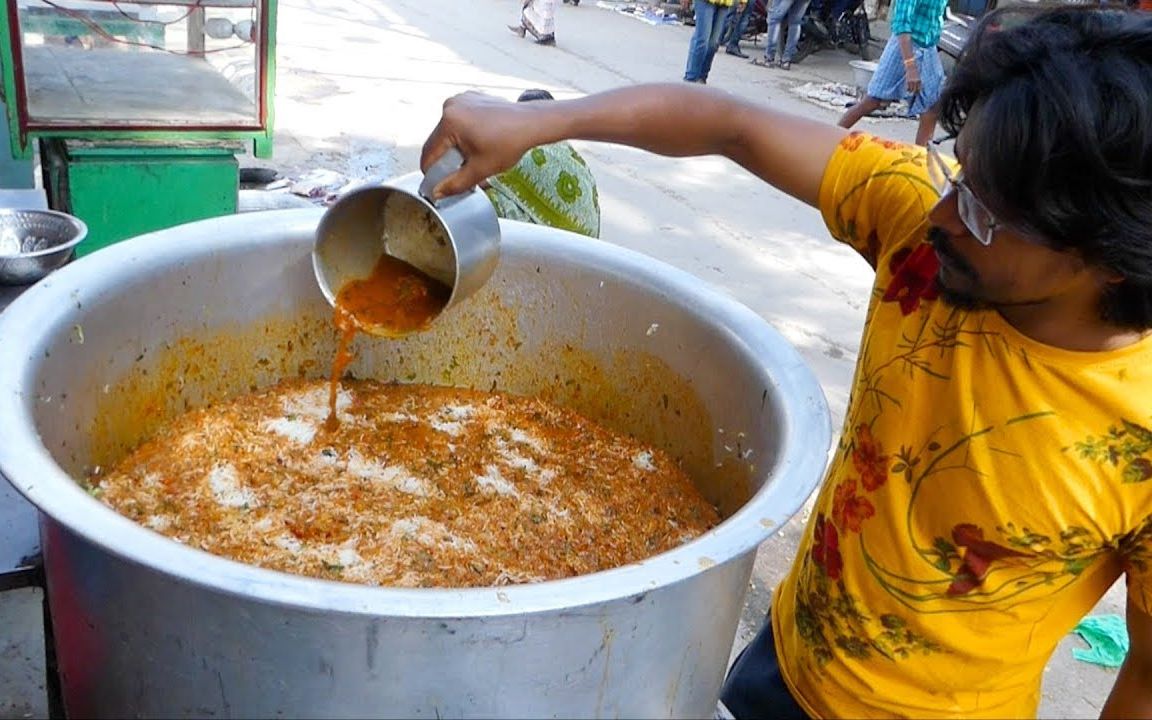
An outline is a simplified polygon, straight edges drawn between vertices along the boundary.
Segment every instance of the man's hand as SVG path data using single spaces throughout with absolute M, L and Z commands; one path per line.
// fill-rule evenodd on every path
M 916 62 L 915 47 L 909 33 L 900 33 L 897 37 L 902 60 L 907 90 L 911 95 L 915 95 L 921 90 L 921 80 Z
M 544 113 L 551 103 L 515 103 L 475 92 L 467 92 L 447 100 L 444 104 L 442 118 L 423 146 L 420 163 L 421 168 L 425 171 L 449 148 L 456 147 L 466 161 L 461 170 L 449 176 L 433 190 L 434 198 L 458 194 L 515 165 L 526 151 L 538 144 L 534 138 L 535 115 Z
M 922 85 L 918 68 L 914 60 L 910 63 L 906 62 L 904 66 L 907 91 L 912 95 L 918 94 Z
M 1130 649 L 1107 701 L 1101 713 L 1101 719 L 1152 719 L 1152 615 L 1142 611 L 1129 599 L 1127 605 L 1127 627 L 1130 640 Z

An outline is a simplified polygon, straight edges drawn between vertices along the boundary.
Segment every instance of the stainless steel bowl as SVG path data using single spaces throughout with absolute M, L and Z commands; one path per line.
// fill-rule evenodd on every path
M 0 209 L 0 285 L 25 285 L 34 283 L 72 259 L 75 247 L 87 236 L 87 225 L 77 218 L 62 212 L 38 209 Z

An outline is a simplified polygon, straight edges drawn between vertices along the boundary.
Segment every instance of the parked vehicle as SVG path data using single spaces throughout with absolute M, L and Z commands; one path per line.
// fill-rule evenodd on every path
M 802 21 L 797 51 L 794 62 L 799 62 L 814 52 L 830 48 L 842 48 L 860 56 L 865 60 L 872 60 L 871 34 L 864 0 L 851 0 L 843 5 L 827 0 L 814 0 L 809 6 Z
M 978 16 L 955 13 L 947 7 L 940 38 L 937 43 L 937 48 L 946 74 L 950 74 L 967 42 L 969 36 L 978 20 Z
M 1097 5 L 1116 7 L 1137 7 L 1138 0 L 1120 0 L 1113 2 L 1106 0 L 1055 0 L 1054 4 L 1052 0 L 953 0 L 945 12 L 945 19 L 940 39 L 937 44 L 946 72 L 950 72 L 965 46 L 969 37 L 984 14 L 998 8 L 1012 6 L 1035 6 L 1051 4 L 1083 6 Z
M 945 13 L 945 19 L 940 38 L 937 44 L 937 50 L 957 60 L 966 43 L 972 27 L 977 20 L 976 16 L 955 14 L 948 8 Z

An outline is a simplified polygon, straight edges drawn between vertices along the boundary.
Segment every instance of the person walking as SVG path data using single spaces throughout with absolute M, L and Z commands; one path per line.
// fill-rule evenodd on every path
M 743 52 L 739 44 L 745 33 L 756 6 L 758 0 L 748 0 L 740 5 L 739 12 L 735 5 L 729 13 L 720 41 L 725 47 L 726 54 L 742 58 L 749 58 L 747 54 Z
M 510 30 L 523 38 L 527 35 L 531 35 L 537 44 L 546 45 L 555 45 L 555 20 L 557 0 L 523 0 L 521 10 L 518 21 L 508 26 Z
M 785 70 L 790 69 L 796 53 L 799 39 L 801 22 L 811 0 L 774 0 L 770 10 L 764 59 L 752 58 L 752 64 L 768 67 L 777 66 Z M 786 27 L 786 42 L 781 46 L 781 30 Z
M 692 13 L 694 0 L 680 0 L 680 16 L 685 25 L 694 25 L 695 21 Z
M 937 122 L 936 104 L 944 85 L 945 76 L 936 46 L 941 34 L 944 14 L 948 0 L 895 0 L 890 23 L 891 33 L 863 99 L 848 109 L 837 123 L 842 127 L 851 128 L 862 118 L 889 102 L 907 99 L 909 117 L 919 117 L 915 143 L 924 146 L 931 138 Z
M 944 135 L 924 148 L 797 117 L 728 93 L 679 84 L 629 86 L 565 102 L 513 104 L 474 92 L 451 98 L 422 150 L 420 165 L 427 170 L 450 147 L 458 148 L 466 163 L 433 190 L 434 197 L 453 195 L 516 163 L 528 148 L 565 139 L 616 142 L 672 157 L 724 155 L 767 183 L 820 210 L 831 235 L 857 252 L 875 271 L 843 428 L 789 570 L 773 594 L 771 611 L 729 672 L 720 698 L 736 718 L 1035 718 L 1047 661 L 1071 630 L 1122 577 L 1126 582 L 1128 651 L 1100 713 L 1103 718 L 1152 718 L 1152 265 L 1152 16 L 1144 12 L 1064 8 L 1037 14 L 1019 8 L 996 11 L 980 26 L 956 67 L 938 104 Z M 750 406 L 763 402 L 759 386 L 741 389 Z
M 706 84 L 716 52 L 719 47 L 721 34 L 724 28 L 725 20 L 733 5 L 735 0 L 695 0 L 695 27 L 690 43 L 684 81 L 693 83 Z

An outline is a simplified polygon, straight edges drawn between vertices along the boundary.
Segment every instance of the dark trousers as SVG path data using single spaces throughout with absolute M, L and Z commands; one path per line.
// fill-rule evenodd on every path
M 807 716 L 790 692 L 781 674 L 777 659 L 770 613 L 754 638 L 739 655 L 730 669 L 721 692 L 721 700 L 737 720 L 749 720 L 753 718 L 762 718 L 774 720 L 807 720 Z
M 721 39 L 721 43 L 729 49 L 738 50 L 740 41 L 745 31 L 755 4 L 755 0 L 748 0 L 743 11 L 738 14 L 733 11 L 729 12 Z

